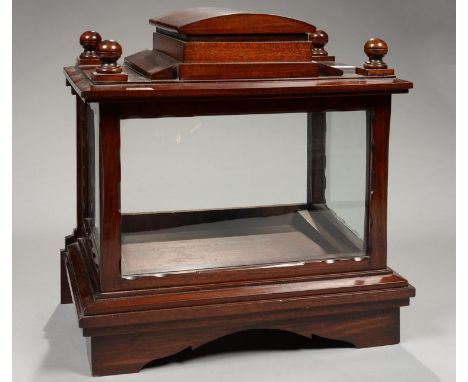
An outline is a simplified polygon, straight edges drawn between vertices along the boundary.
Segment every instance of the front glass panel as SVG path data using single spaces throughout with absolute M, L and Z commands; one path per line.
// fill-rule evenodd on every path
M 366 132 L 365 111 L 327 113 L 326 123 L 308 119 L 307 114 L 285 114 L 174 118 L 121 121 L 121 150 L 122 276 L 126 278 L 248 266 L 271 266 L 318 261 L 332 262 L 342 258 L 361 260 L 364 255 L 366 163 Z M 323 134 L 311 134 L 320 128 Z M 311 143 L 313 137 L 321 141 Z
M 254 206 L 303 202 L 306 196 L 306 137 L 307 122 L 305 114 L 280 114 L 276 115 L 252 115 L 173 118 L 121 121 L 121 212 L 127 213 L 159 211 L 192 210 Z

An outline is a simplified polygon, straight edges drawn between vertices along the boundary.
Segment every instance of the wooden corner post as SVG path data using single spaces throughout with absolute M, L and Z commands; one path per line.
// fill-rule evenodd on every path
M 99 103 L 99 195 L 100 201 L 99 205 L 100 219 L 100 249 L 99 263 L 100 273 L 100 284 L 103 292 L 115 290 L 118 288 L 120 275 L 121 238 L 120 193 L 121 170 L 120 163 L 120 117 L 118 104 Z
M 367 196 L 367 229 L 368 235 L 366 238 L 367 252 L 370 257 L 371 268 L 377 269 L 386 267 L 387 250 L 387 188 L 389 141 L 391 105 L 391 95 L 377 97 L 373 109 L 367 112 L 368 138 L 369 171 L 368 175 Z

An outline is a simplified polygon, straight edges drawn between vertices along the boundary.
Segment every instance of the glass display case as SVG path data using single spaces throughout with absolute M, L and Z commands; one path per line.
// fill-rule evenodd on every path
M 309 118 L 325 118 L 328 124 L 315 128 L 323 129 L 320 143 L 312 138 L 311 143 L 317 152 L 319 144 L 323 153 L 310 153 L 310 161 L 325 157 L 321 177 L 309 180 L 310 198 L 307 194 L 307 114 L 277 114 L 212 117 L 167 118 L 155 121 L 127 121 L 121 125 L 121 181 L 120 188 L 122 221 L 121 234 L 121 277 L 132 279 L 148 275 L 162 277 L 168 274 L 247 266 L 273 266 L 286 263 L 351 259 L 361 261 L 366 255 L 364 240 L 367 162 L 366 157 L 366 111 L 349 112 L 333 112 Z
M 191 347 L 196 347 L 228 334 L 251 329 L 274 329 L 347 341 L 360 348 L 399 342 L 399 307 L 407 305 L 415 290 L 406 280 L 387 267 L 386 252 L 387 181 L 391 94 L 408 92 L 412 83 L 398 79 L 382 60 L 388 50 L 383 40 L 371 39 L 364 45 L 368 61 L 360 68 L 339 63 L 324 49 L 329 36 L 308 23 L 280 16 L 198 7 L 149 20 L 156 26 L 153 48 L 126 57 L 123 67 L 116 63 L 122 53 L 120 44 L 112 40 L 102 41 L 98 32 L 87 31 L 79 39 L 84 49 L 75 66 L 65 68 L 66 79 L 77 99 L 77 227 L 61 253 L 62 303 L 74 301 L 84 336 L 88 338 L 93 375 L 138 372 L 146 363 Z

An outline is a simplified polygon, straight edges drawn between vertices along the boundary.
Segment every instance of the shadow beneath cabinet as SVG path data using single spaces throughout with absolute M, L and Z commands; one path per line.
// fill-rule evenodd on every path
M 53 380 L 53 376 L 59 377 L 64 373 L 90 377 L 91 373 L 86 350 L 86 340 L 83 336 L 81 330 L 78 326 L 76 314 L 73 304 L 66 304 L 57 306 L 44 328 L 44 335 L 49 344 L 47 353 L 44 358 L 40 367 L 37 371 L 34 381 L 46 381 Z

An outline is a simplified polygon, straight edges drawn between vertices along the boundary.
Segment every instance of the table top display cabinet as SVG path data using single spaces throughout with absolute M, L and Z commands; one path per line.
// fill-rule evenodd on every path
M 374 38 L 364 43 L 366 62 L 360 67 L 339 63 L 326 49 L 328 34 L 305 22 L 281 16 L 212 8 L 193 8 L 154 18 L 153 48 L 126 56 L 121 65 L 122 46 L 114 40 L 103 40 L 97 31 L 85 31 L 79 39 L 83 49 L 74 66 L 64 68 L 66 81 L 76 99 L 77 177 L 77 226 L 60 255 L 62 304 L 74 302 L 80 327 L 88 342 L 88 350 L 93 376 L 137 372 L 147 363 L 234 333 L 255 329 L 277 330 L 350 342 L 358 348 L 399 343 L 400 306 L 408 305 L 416 290 L 402 277 L 387 267 L 387 187 L 391 94 L 408 92 L 413 83 L 398 78 L 383 60 L 389 48 L 383 40 Z

